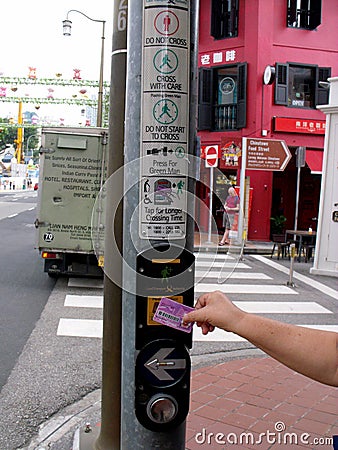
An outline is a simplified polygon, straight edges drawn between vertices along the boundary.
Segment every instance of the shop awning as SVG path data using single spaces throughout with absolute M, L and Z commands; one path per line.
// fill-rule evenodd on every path
M 324 151 L 316 150 L 310 150 L 306 149 L 306 155 L 305 160 L 306 158 L 306 163 L 310 169 L 312 174 L 321 174 L 322 172 L 323 152 Z

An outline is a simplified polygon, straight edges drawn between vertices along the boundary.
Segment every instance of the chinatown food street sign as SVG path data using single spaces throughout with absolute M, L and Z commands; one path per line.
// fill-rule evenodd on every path
M 280 171 L 284 171 L 291 157 L 291 153 L 284 140 L 280 140 L 253 138 L 243 138 L 243 148 L 246 148 L 246 168 L 252 170 Z

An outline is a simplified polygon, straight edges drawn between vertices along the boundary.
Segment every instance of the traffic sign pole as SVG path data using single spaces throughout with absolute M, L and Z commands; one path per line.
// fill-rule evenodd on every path
M 214 167 L 218 167 L 219 149 L 219 145 L 214 145 L 212 146 L 207 146 L 205 149 L 205 166 L 210 169 L 209 182 L 209 209 L 208 232 L 208 239 L 205 243 L 210 245 L 212 242 L 211 236 L 212 232 L 213 208 L 213 201 L 214 179 Z
M 121 279 L 122 265 L 119 255 L 122 251 L 123 241 L 123 212 L 121 206 L 114 215 L 113 206 L 115 198 L 123 198 L 123 177 L 119 178 L 118 189 L 106 188 L 107 202 L 105 237 L 105 259 L 103 325 L 102 358 L 101 426 L 98 438 L 92 443 L 94 433 L 80 432 L 80 450 L 119 450 L 121 438 L 121 358 L 122 298 Z M 124 139 L 126 68 L 127 22 L 128 2 L 114 2 L 114 22 L 112 56 L 109 126 L 109 159 L 107 178 L 116 172 L 121 173 L 124 161 L 123 156 Z M 114 282 L 109 275 L 113 270 L 120 282 Z M 112 247 L 112 241 L 117 245 Z
M 211 233 L 212 235 L 212 229 L 213 209 L 213 196 L 214 176 L 214 167 L 211 167 L 209 173 L 210 171 L 209 180 L 209 210 L 208 231 L 208 239 L 205 244 L 212 244 Z

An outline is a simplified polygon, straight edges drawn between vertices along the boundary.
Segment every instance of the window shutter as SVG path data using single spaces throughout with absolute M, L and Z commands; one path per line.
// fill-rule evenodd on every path
M 319 67 L 318 70 L 318 76 L 316 82 L 316 105 L 321 105 L 328 104 L 329 100 L 329 89 L 324 88 L 319 85 L 319 81 L 325 81 L 326 83 L 327 79 L 331 76 L 331 68 L 327 67 Z
M 229 13 L 229 19 L 228 32 L 227 36 L 230 37 L 234 37 L 238 36 L 238 0 L 232 0 L 231 5 L 231 9 Z
M 283 105 L 287 106 L 288 104 L 288 66 L 289 65 L 285 64 L 276 63 L 276 70 L 275 93 L 275 104 Z
M 237 109 L 237 124 L 236 128 L 246 128 L 246 107 L 247 73 L 247 63 L 242 63 L 238 65 L 238 86 Z
M 199 88 L 198 109 L 198 130 L 210 130 L 212 127 L 212 70 L 204 68 L 199 70 L 199 77 L 198 84 Z
M 309 23 L 309 28 L 312 30 L 316 29 L 321 23 L 321 6 L 322 0 L 311 0 L 310 14 Z
M 297 23 L 297 4 L 296 0 L 289 0 L 288 3 L 287 26 L 291 27 L 295 26 L 295 23 Z
M 221 2 L 218 0 L 212 0 L 211 11 L 211 33 L 210 33 L 215 39 L 219 39 L 221 36 L 221 16 L 222 18 Z

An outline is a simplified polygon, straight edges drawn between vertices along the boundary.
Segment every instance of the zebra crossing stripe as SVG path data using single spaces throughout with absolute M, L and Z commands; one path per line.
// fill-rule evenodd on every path
M 98 289 L 103 289 L 104 285 L 104 284 L 102 279 L 90 278 L 69 278 L 68 282 L 68 286 L 71 287 L 80 287 Z
M 262 314 L 266 313 L 283 314 L 333 314 L 332 312 L 319 304 L 315 302 L 273 302 L 251 301 L 234 301 L 233 303 L 246 312 Z
M 213 268 L 219 268 L 240 269 L 251 269 L 251 267 L 246 264 L 239 262 L 240 263 L 232 262 L 221 262 L 217 261 L 219 262 L 213 262 L 212 265 Z M 207 261 L 200 261 L 196 264 L 196 268 L 201 269 L 199 268 L 205 267 L 210 269 L 211 267 L 211 262 Z
M 278 285 L 274 285 L 240 284 L 232 284 L 202 283 L 198 283 L 195 287 L 195 293 L 198 294 L 208 292 L 215 290 L 221 291 L 227 294 L 231 293 L 246 294 L 272 294 L 276 295 L 283 294 L 294 295 L 298 295 L 298 293 L 292 289 L 286 286 Z
M 195 260 L 198 261 L 204 259 L 211 261 L 209 260 L 218 260 L 222 261 L 227 260 L 235 260 L 237 259 L 233 256 L 228 254 L 206 253 L 202 253 L 198 252 L 199 253 L 195 253 Z
M 103 333 L 103 320 L 75 319 L 60 319 L 57 334 L 59 336 L 77 337 L 100 338 L 101 340 Z M 232 342 L 245 341 L 245 339 L 232 333 L 217 329 L 207 335 L 203 335 L 199 327 L 194 327 L 193 336 L 193 341 L 196 342 L 210 341 L 215 342 Z M 338 326 L 334 325 L 299 325 L 299 326 L 321 330 L 333 331 L 338 332 Z
M 195 278 L 200 279 L 205 278 L 212 279 L 216 278 L 225 279 L 231 278 L 232 279 L 250 279 L 265 280 L 272 279 L 271 277 L 263 273 L 259 272 L 243 272 L 231 271 L 213 270 L 211 269 L 207 271 L 199 270 L 195 270 Z
M 83 295 L 75 295 L 67 294 L 65 299 L 64 306 L 69 307 L 74 307 L 95 308 L 103 308 L 103 296 Z
M 338 291 L 331 288 L 313 279 L 301 274 L 294 270 L 293 274 L 293 278 L 297 279 L 305 283 L 331 297 L 338 300 Z M 281 265 L 274 261 L 269 260 L 271 259 L 260 255 L 251 255 L 256 259 L 286 274 L 289 274 L 289 269 Z
M 245 339 L 233 333 L 229 332 L 216 328 L 212 333 L 208 333 L 207 335 L 203 335 L 200 328 L 194 326 L 193 333 L 193 341 L 196 342 L 241 342 L 245 341 Z M 315 329 L 322 330 L 338 332 L 338 326 L 334 325 L 298 325 L 298 326 Z
M 284 302 L 256 301 L 234 301 L 233 303 L 246 312 L 257 313 L 293 314 L 332 314 L 332 312 L 315 302 Z M 64 305 L 68 307 L 93 308 L 103 309 L 103 296 L 68 295 L 66 295 Z
M 103 332 L 103 319 L 96 320 L 88 319 L 77 319 L 61 318 L 58 325 L 57 334 L 58 336 L 81 337 L 98 338 L 102 338 Z

